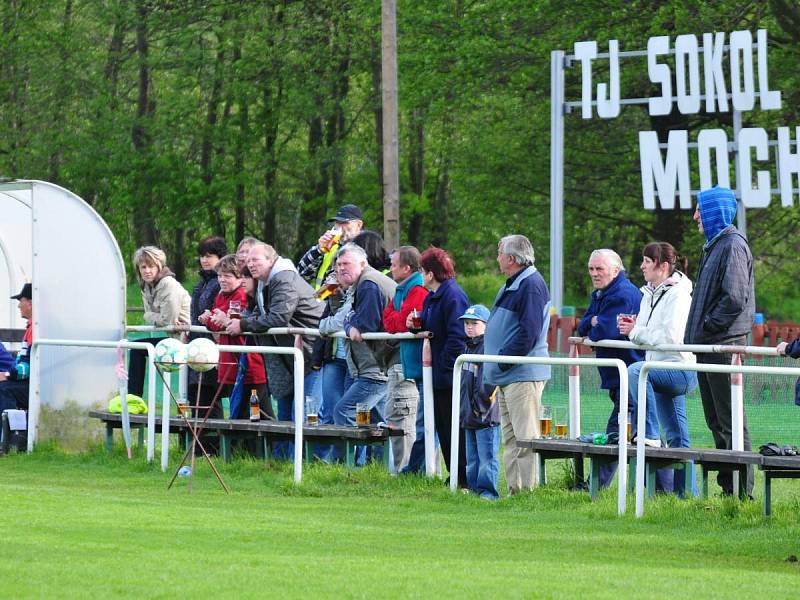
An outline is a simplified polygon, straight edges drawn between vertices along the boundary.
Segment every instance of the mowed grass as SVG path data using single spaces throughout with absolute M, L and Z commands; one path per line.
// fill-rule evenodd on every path
M 220 468 L 233 493 L 223 494 L 206 465 L 199 466 L 191 495 L 183 478 L 167 491 L 169 476 L 139 457 L 128 463 L 119 449 L 110 456 L 99 450 L 80 455 L 65 455 L 52 448 L 41 448 L 31 456 L 15 455 L 0 458 L 0 526 L 0 597 L 148 597 L 357 597 L 666 598 L 797 597 L 800 564 L 786 559 L 800 553 L 800 483 L 793 481 L 777 481 L 775 515 L 770 521 L 761 517 L 761 504 L 724 499 L 681 501 L 667 496 L 647 503 L 646 518 L 635 520 L 630 496 L 628 516 L 616 517 L 616 492 L 610 489 L 593 505 L 586 494 L 567 491 L 556 469 L 550 486 L 493 503 L 463 494 L 451 495 L 441 482 L 417 477 L 390 477 L 377 465 L 355 470 L 325 465 L 309 465 L 300 486 L 292 485 L 290 464 L 240 459 Z

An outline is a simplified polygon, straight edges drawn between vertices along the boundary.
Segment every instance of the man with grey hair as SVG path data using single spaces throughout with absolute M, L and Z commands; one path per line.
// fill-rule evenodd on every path
M 386 391 L 388 366 L 399 361 L 399 346 L 385 341 L 367 341 L 363 339 L 362 333 L 383 331 L 383 311 L 392 300 L 395 293 L 396 283 L 369 265 L 365 251 L 354 243 L 348 243 L 340 249 L 336 256 L 336 273 L 341 284 L 353 288 L 352 311 L 345 317 L 343 328 L 348 337 L 346 341 L 346 360 L 353 382 L 333 409 L 334 423 L 338 425 L 355 425 L 356 404 L 365 403 L 382 414 Z
M 616 319 L 619 314 L 638 314 L 642 294 L 638 288 L 627 279 L 621 259 L 617 253 L 609 249 L 596 249 L 591 253 L 588 264 L 588 268 L 593 287 L 590 304 L 577 329 L 579 336 L 588 336 L 591 341 L 608 340 L 628 340 L 619 330 Z M 601 379 L 601 388 L 607 390 L 613 405 L 612 411 L 607 423 L 606 433 L 618 433 L 619 403 L 620 382 L 618 370 L 612 367 L 598 367 Z M 644 354 L 639 350 L 602 348 L 598 347 L 595 354 L 599 358 L 619 358 L 627 365 L 644 360 Z M 608 486 L 617 468 L 617 462 L 601 466 L 599 483 L 602 488 Z
M 265 335 L 270 328 L 284 327 L 317 328 L 324 306 L 316 297 L 310 285 L 301 278 L 291 260 L 279 256 L 273 247 L 260 241 L 251 245 L 247 259 L 247 267 L 258 284 L 256 295 L 256 306 L 251 314 L 238 319 L 231 319 L 226 329 L 227 335 L 238 335 L 244 332 L 254 332 L 259 345 L 294 347 L 294 335 Z M 270 394 L 278 400 L 278 420 L 291 420 L 293 416 L 293 402 L 294 390 L 292 368 L 292 361 L 284 355 L 267 354 L 265 358 Z M 302 347 L 305 360 L 305 390 L 312 390 L 316 372 L 310 371 L 312 339 L 305 335 L 302 339 Z M 291 458 L 291 443 L 277 447 L 275 455 L 281 458 Z
M 547 336 L 550 317 L 550 295 L 545 281 L 534 265 L 534 251 L 529 239 L 522 235 L 509 235 L 501 239 L 498 245 L 497 259 L 500 270 L 508 278 L 497 294 L 486 328 L 484 350 L 486 354 L 512 356 L 548 357 Z M 550 379 L 550 367 L 546 365 L 485 363 L 483 374 L 484 384 L 497 386 L 497 400 L 499 404 L 504 449 L 503 460 L 509 493 L 513 495 L 523 490 L 529 490 L 538 484 L 538 470 L 533 450 L 517 446 L 518 440 L 540 437 L 538 413 L 545 382 Z

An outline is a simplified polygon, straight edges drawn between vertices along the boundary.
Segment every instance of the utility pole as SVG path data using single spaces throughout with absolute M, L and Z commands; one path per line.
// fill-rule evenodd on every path
M 386 248 L 390 250 L 400 246 L 399 223 L 399 161 L 398 138 L 398 99 L 397 66 L 396 0 L 382 0 L 382 78 L 383 174 L 384 239 Z

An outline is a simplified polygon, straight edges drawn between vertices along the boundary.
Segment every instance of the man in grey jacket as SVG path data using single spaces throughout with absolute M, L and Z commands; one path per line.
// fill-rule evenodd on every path
M 755 309 L 753 259 L 746 237 L 732 224 L 736 214 L 737 206 L 735 195 L 730 189 L 716 187 L 699 192 L 694 219 L 706 240 L 698 272 L 684 338 L 686 344 L 702 344 L 746 345 L 746 335 L 751 331 Z M 698 379 L 706 422 L 711 431 L 717 448 L 732 449 L 732 425 L 730 375 L 722 373 L 708 373 L 698 372 Z M 697 353 L 697 363 L 731 365 L 732 354 Z M 719 472 L 717 480 L 724 494 L 733 494 L 732 472 Z M 745 416 L 744 423 L 744 450 L 752 449 Z M 753 481 L 752 464 L 748 469 L 746 488 L 748 494 L 752 493 Z
M 260 242 L 251 246 L 246 265 L 258 283 L 255 308 L 251 315 L 232 320 L 225 331 L 230 335 L 238 335 L 243 332 L 255 332 L 258 345 L 293 347 L 294 335 L 265 335 L 270 328 L 283 327 L 317 328 L 324 306 L 316 297 L 310 285 L 302 279 L 291 261 L 279 256 L 272 246 Z M 278 420 L 291 420 L 294 390 L 291 358 L 286 355 L 267 354 L 265 362 L 267 367 L 269 391 L 278 401 Z M 317 372 L 310 374 L 311 338 L 303 336 L 303 352 L 305 360 L 305 388 L 310 391 L 314 385 L 310 378 Z

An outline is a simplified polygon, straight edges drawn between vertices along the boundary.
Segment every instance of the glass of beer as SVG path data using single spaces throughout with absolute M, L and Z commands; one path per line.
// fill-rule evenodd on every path
M 423 326 L 421 314 L 415 309 L 412 312 L 412 327 L 417 330 L 421 330 Z
M 188 404 L 184 398 L 180 398 L 176 401 L 177 405 L 178 413 L 180 416 L 189 417 Z
M 568 412 L 567 407 L 554 407 L 555 429 L 556 438 L 563 439 L 567 439 L 568 435 Z
M 356 403 L 356 425 L 360 427 L 365 427 L 370 425 L 371 417 L 369 403 Z
M 229 318 L 234 319 L 240 319 L 242 310 L 241 301 L 231 301 L 229 305 L 228 314 Z
M 540 438 L 550 438 L 552 434 L 552 406 L 541 405 L 539 410 L 540 432 Z
M 318 409 L 318 404 L 316 399 L 310 396 L 306 396 L 305 400 L 306 414 L 306 421 L 309 426 L 315 426 L 319 424 Z

